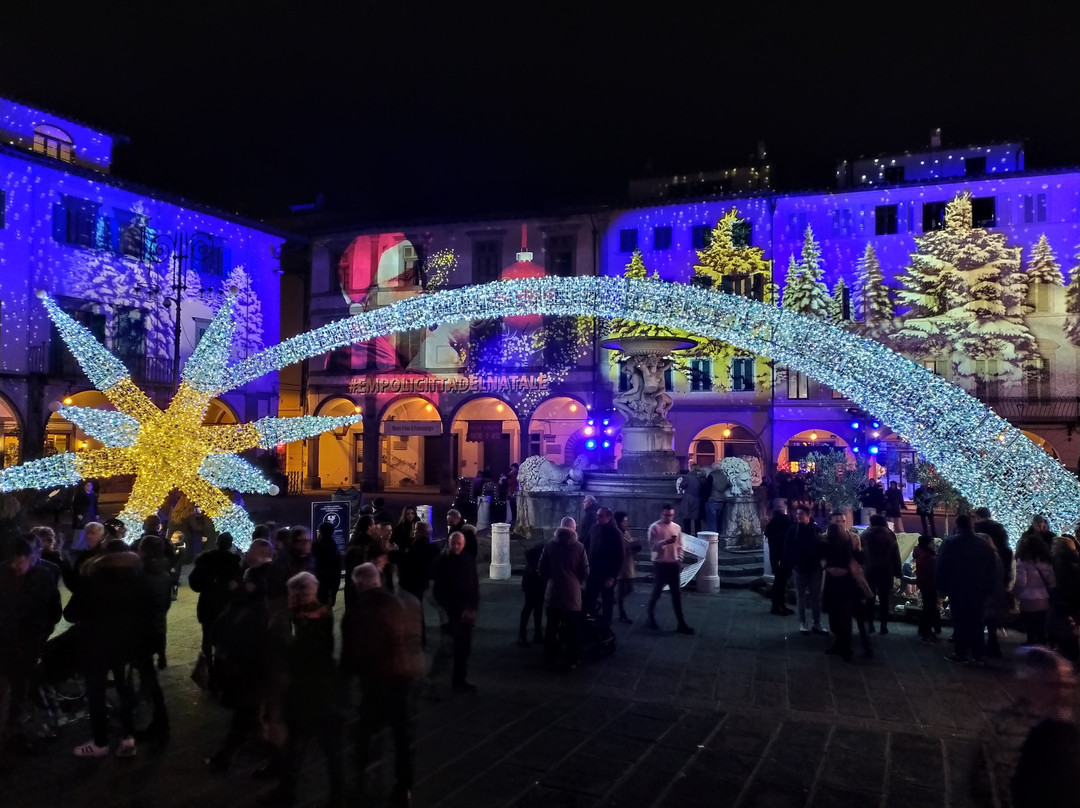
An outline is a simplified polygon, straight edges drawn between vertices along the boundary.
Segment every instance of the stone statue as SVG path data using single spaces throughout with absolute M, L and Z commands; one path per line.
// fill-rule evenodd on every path
M 724 508 L 720 530 L 720 545 L 728 550 L 751 550 L 760 548 L 764 542 L 759 515 L 753 494 L 753 478 L 750 464 L 742 458 L 729 457 L 720 461 L 712 468 L 719 469 L 726 477 L 728 482 L 723 494 L 726 503 Z
M 670 425 L 666 416 L 674 401 L 665 391 L 665 372 L 674 365 L 673 360 L 654 354 L 632 356 L 626 360 L 623 371 L 630 377 L 628 389 L 614 398 L 613 403 L 615 409 L 626 418 L 625 426 L 640 427 Z
M 752 496 L 753 490 L 753 481 L 750 464 L 742 458 L 728 457 L 720 461 L 720 467 L 727 477 L 728 481 L 728 489 L 724 494 L 725 498 L 732 498 L 744 496 Z
M 520 464 L 518 475 L 519 488 L 521 492 L 527 493 L 537 491 L 555 492 L 560 491 L 577 491 L 584 479 L 583 472 L 588 459 L 583 455 L 579 455 L 571 466 L 557 464 L 539 455 L 533 455 Z

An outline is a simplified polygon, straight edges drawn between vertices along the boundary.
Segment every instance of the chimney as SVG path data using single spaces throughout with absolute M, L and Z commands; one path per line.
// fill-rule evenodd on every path
M 930 135 L 930 145 L 931 149 L 941 149 L 941 128 L 935 128 Z

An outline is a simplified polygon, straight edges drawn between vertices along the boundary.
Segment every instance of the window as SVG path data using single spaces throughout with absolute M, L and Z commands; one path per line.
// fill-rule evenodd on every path
M 808 213 L 804 211 L 789 213 L 788 220 L 788 228 L 791 235 L 796 236 L 804 234 L 808 224 Z
M 202 274 L 221 276 L 223 274 L 224 264 L 223 256 L 224 250 L 218 239 L 203 233 L 195 233 L 188 243 L 188 250 L 190 258 L 190 266 L 192 270 Z
M 1052 299 L 1051 294 L 1052 284 L 1031 282 L 1028 287 L 1028 302 L 1033 308 L 1035 313 L 1050 313 L 1052 310 Z
M 59 128 L 49 125 L 40 125 L 34 128 L 33 144 L 32 151 L 66 162 L 73 162 L 74 156 L 74 145 L 69 135 Z
M 946 201 L 936 202 L 923 203 L 923 231 L 928 232 L 944 229 L 945 223 L 945 213 L 947 202 Z
M 689 373 L 690 391 L 712 391 L 712 363 L 710 359 L 691 359 Z
M 744 357 L 732 359 L 732 391 L 754 391 L 754 357 Z
M 999 360 L 976 360 L 974 364 L 975 368 L 975 396 L 983 400 L 992 400 L 1000 398 L 1002 389 L 1002 383 L 999 377 Z
M 1024 375 L 1027 391 L 1027 398 L 1032 399 L 1045 399 L 1051 396 L 1050 386 L 1050 361 L 1042 357 L 1037 357 L 1025 362 Z
M 49 350 L 49 362 L 51 374 L 65 378 L 72 377 L 82 378 L 83 371 L 61 338 L 55 332 L 50 341 Z M 88 330 L 101 344 L 106 344 L 106 318 L 104 314 L 66 308 L 63 310 L 73 319 Z
M 146 355 L 146 333 L 145 322 L 140 311 L 136 309 L 125 307 L 116 309 L 113 320 L 114 339 L 113 344 L 115 354 L 129 366 Z
M 755 273 L 751 275 L 726 275 L 721 278 L 721 291 L 728 294 L 732 294 L 763 302 L 765 277 L 762 273 Z
M 401 367 L 409 367 L 412 362 L 420 354 L 426 334 L 426 327 L 412 329 L 398 332 L 396 336 L 396 349 Z
M 633 252 L 638 247 L 638 232 L 636 228 L 620 229 L 620 252 L 626 253 Z
M 193 321 L 195 333 L 195 344 L 198 345 L 209 328 L 212 321 L 204 318 L 193 318 Z
M 965 160 L 965 176 L 978 176 L 986 174 L 986 156 L 981 157 L 970 157 Z
M 994 227 L 996 224 L 996 197 L 978 197 L 971 200 L 972 216 L 973 227 Z
M 832 226 L 834 235 L 841 236 L 850 236 L 854 234 L 854 229 L 852 211 L 850 208 L 841 208 L 832 210 L 831 215 Z
M 896 184 L 904 182 L 905 176 L 905 171 L 904 166 L 900 165 L 901 166 L 887 166 L 884 171 L 884 181 L 888 184 Z
M 936 375 L 943 378 L 947 377 L 947 361 L 942 359 L 930 359 L 922 361 L 922 366 Z
M 716 448 L 715 443 L 711 440 L 702 439 L 695 441 L 694 446 L 695 460 L 696 464 L 702 467 L 707 467 L 713 465 L 716 461 Z
M 146 217 L 142 215 L 128 212 L 118 213 L 117 220 L 119 225 L 118 232 L 118 247 L 121 254 L 141 260 L 145 257 L 146 233 Z
M 1024 223 L 1047 222 L 1047 211 L 1046 194 L 1023 195 L 1023 217 Z
M 787 373 L 787 399 L 809 399 L 809 390 L 807 377 L 801 373 L 792 369 L 788 368 Z
M 550 276 L 571 277 L 575 274 L 574 260 L 575 248 L 575 236 L 568 234 L 547 236 L 545 240 L 545 268 Z
M 692 247 L 695 249 L 706 249 L 711 245 L 712 235 L 712 228 L 707 225 L 695 225 L 692 229 Z
M 73 197 L 64 196 L 61 203 L 53 205 L 53 239 L 59 243 L 82 247 L 93 247 L 94 243 L 99 206 L 95 203 Z
M 496 239 L 474 241 L 472 246 L 473 282 L 477 284 L 492 282 L 498 279 L 501 268 L 500 263 L 502 247 L 501 241 Z
M 653 250 L 670 250 L 672 243 L 672 228 L 669 226 L 663 226 L 661 227 L 655 227 L 653 231 Z
M 630 382 L 630 377 L 625 371 L 625 360 L 619 361 L 619 369 L 618 388 L 619 392 L 626 392 L 629 390 Z
M 737 248 L 746 248 L 752 246 L 753 242 L 753 230 L 752 223 L 746 219 L 736 219 L 732 226 L 731 232 L 733 247 Z
M 532 432 L 529 436 L 529 456 L 539 455 L 541 453 L 543 441 L 544 433 Z
M 664 373 L 665 389 L 666 392 L 670 392 L 674 391 L 674 383 L 673 372 L 672 368 L 668 368 Z
M 897 234 L 898 230 L 898 222 L 897 205 L 875 206 L 875 235 Z

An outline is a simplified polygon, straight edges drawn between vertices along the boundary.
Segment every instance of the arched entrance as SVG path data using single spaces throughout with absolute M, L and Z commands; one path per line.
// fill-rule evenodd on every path
M 0 468 L 16 465 L 21 462 L 23 427 L 21 419 L 16 409 L 4 395 L 0 394 Z
M 410 397 L 396 400 L 386 407 L 380 421 L 380 475 L 384 490 L 438 485 L 441 471 L 442 423 L 439 411 L 433 403 L 422 397 Z
M 509 467 L 510 463 L 519 461 L 520 425 L 516 414 L 509 404 L 495 397 L 484 396 L 472 399 L 463 404 L 454 415 L 451 427 L 453 438 L 452 456 L 457 477 L 474 477 L 486 472 L 494 482 Z
M 318 441 L 317 466 L 316 473 L 323 488 L 347 487 L 361 484 L 363 479 L 363 424 L 359 423 L 351 426 L 339 427 L 329 432 L 325 432 L 313 439 Z M 342 397 L 335 397 L 322 401 L 314 414 L 321 416 L 346 416 L 358 413 L 358 408 L 352 400 Z
M 580 435 L 587 422 L 588 412 L 586 405 L 577 399 L 566 396 L 557 396 L 545 400 L 536 407 L 529 422 L 529 439 L 528 456 L 541 455 L 556 463 L 571 463 L 573 458 L 570 453 L 579 441 L 572 440 L 575 435 Z
M 210 402 L 202 424 L 207 425 L 237 424 L 241 421 L 231 406 L 217 399 L 215 399 Z
M 102 444 L 88 435 L 73 423 L 56 413 L 52 413 L 47 421 L 43 451 L 45 457 L 66 452 L 75 452 L 102 448 Z M 61 400 L 64 405 L 115 411 L 115 407 L 111 404 L 103 393 L 95 390 L 89 390 L 67 395 Z
M 1032 443 L 1041 448 L 1051 457 L 1055 459 L 1059 459 L 1059 454 L 1051 443 L 1045 438 L 1027 430 L 1021 430 L 1022 434 L 1029 439 Z
M 802 470 L 802 465 L 808 454 L 815 453 L 825 453 L 842 450 L 848 455 L 849 459 L 854 457 L 849 450 L 848 442 L 828 429 L 822 428 L 810 428 L 797 433 L 786 442 L 778 454 L 777 465 L 778 470 L 796 473 Z
M 727 457 L 744 457 L 749 456 L 762 459 L 762 452 L 760 444 L 755 435 L 747 428 L 735 423 L 717 423 L 709 426 L 702 430 L 689 442 L 688 463 L 695 464 L 705 468 Z

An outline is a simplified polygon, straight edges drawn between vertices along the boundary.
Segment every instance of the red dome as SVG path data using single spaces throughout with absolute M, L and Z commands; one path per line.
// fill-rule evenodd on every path
M 526 278 L 537 278 L 546 277 L 546 272 L 543 267 L 531 261 L 525 260 L 520 260 L 505 268 L 500 274 L 500 280 L 510 280 Z

